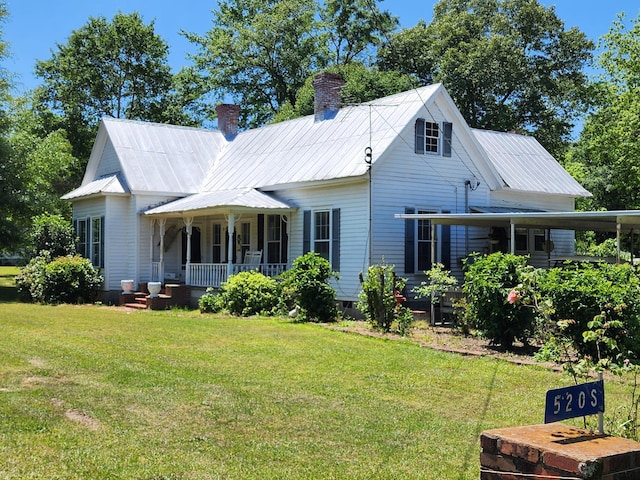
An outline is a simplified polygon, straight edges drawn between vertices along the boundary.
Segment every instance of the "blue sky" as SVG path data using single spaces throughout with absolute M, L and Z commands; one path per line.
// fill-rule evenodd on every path
M 56 2 L 49 0 L 7 0 L 10 16 L 4 26 L 4 40 L 9 41 L 12 57 L 4 62 L 4 67 L 17 75 L 17 92 L 35 87 L 39 81 L 32 76 L 36 59 L 48 59 L 57 43 L 64 44 L 72 30 L 82 27 L 90 16 L 103 15 L 109 19 L 119 11 L 126 13 L 137 11 L 141 13 L 145 22 L 155 21 L 156 30 L 170 45 L 170 62 L 175 71 L 189 63 L 185 57 L 187 53 L 194 53 L 194 47 L 178 33 L 183 30 L 196 33 L 204 33 L 210 28 L 212 16 L 211 12 L 216 6 L 215 0 L 61 0 Z M 595 41 L 608 31 L 617 14 L 624 11 L 628 18 L 635 18 L 640 11 L 638 0 L 539 0 L 546 6 L 554 5 L 559 17 L 564 20 L 567 27 L 577 26 Z M 408 27 L 415 25 L 421 18 L 430 21 L 435 0 L 384 0 L 381 5 L 400 18 L 401 25 Z

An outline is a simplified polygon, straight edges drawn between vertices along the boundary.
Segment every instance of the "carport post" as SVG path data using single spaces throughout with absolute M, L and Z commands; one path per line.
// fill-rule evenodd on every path
M 515 231 L 516 233 L 515 223 L 513 223 L 513 219 L 511 219 L 510 224 L 510 252 L 511 254 L 515 254 Z

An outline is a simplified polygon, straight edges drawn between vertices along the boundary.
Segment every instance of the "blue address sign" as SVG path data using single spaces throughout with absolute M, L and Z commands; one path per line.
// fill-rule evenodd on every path
M 596 414 L 605 411 L 604 390 L 604 381 L 596 381 L 569 387 L 551 390 L 547 391 L 545 409 L 545 423 L 550 423 L 576 417 Z

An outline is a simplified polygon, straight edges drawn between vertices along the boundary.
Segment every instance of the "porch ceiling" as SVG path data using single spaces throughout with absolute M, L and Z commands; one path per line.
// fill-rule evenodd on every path
M 555 229 L 564 230 L 616 232 L 619 224 L 621 231 L 632 231 L 640 228 L 640 210 L 624 210 L 620 211 L 559 212 L 532 212 L 490 213 L 440 214 L 396 214 L 394 218 L 403 219 L 428 219 L 435 224 L 489 227 L 503 226 L 508 227 L 512 224 L 517 226 Z
M 142 212 L 146 216 L 154 216 L 173 217 L 202 215 L 261 210 L 289 212 L 297 208 L 296 206 L 278 199 L 271 195 L 250 188 L 233 190 L 206 192 L 191 195 Z

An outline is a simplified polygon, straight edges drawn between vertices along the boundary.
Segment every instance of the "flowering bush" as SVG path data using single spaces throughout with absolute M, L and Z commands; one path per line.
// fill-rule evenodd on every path
M 463 288 L 467 302 L 468 313 L 474 320 L 476 328 L 493 343 L 508 348 L 512 347 L 515 340 L 520 340 L 527 345 L 533 334 L 536 312 L 525 302 L 521 291 L 514 287 L 522 284 L 528 272 L 532 270 L 527 264 L 527 257 L 497 252 L 490 255 L 473 255 L 465 265 L 465 280 Z

